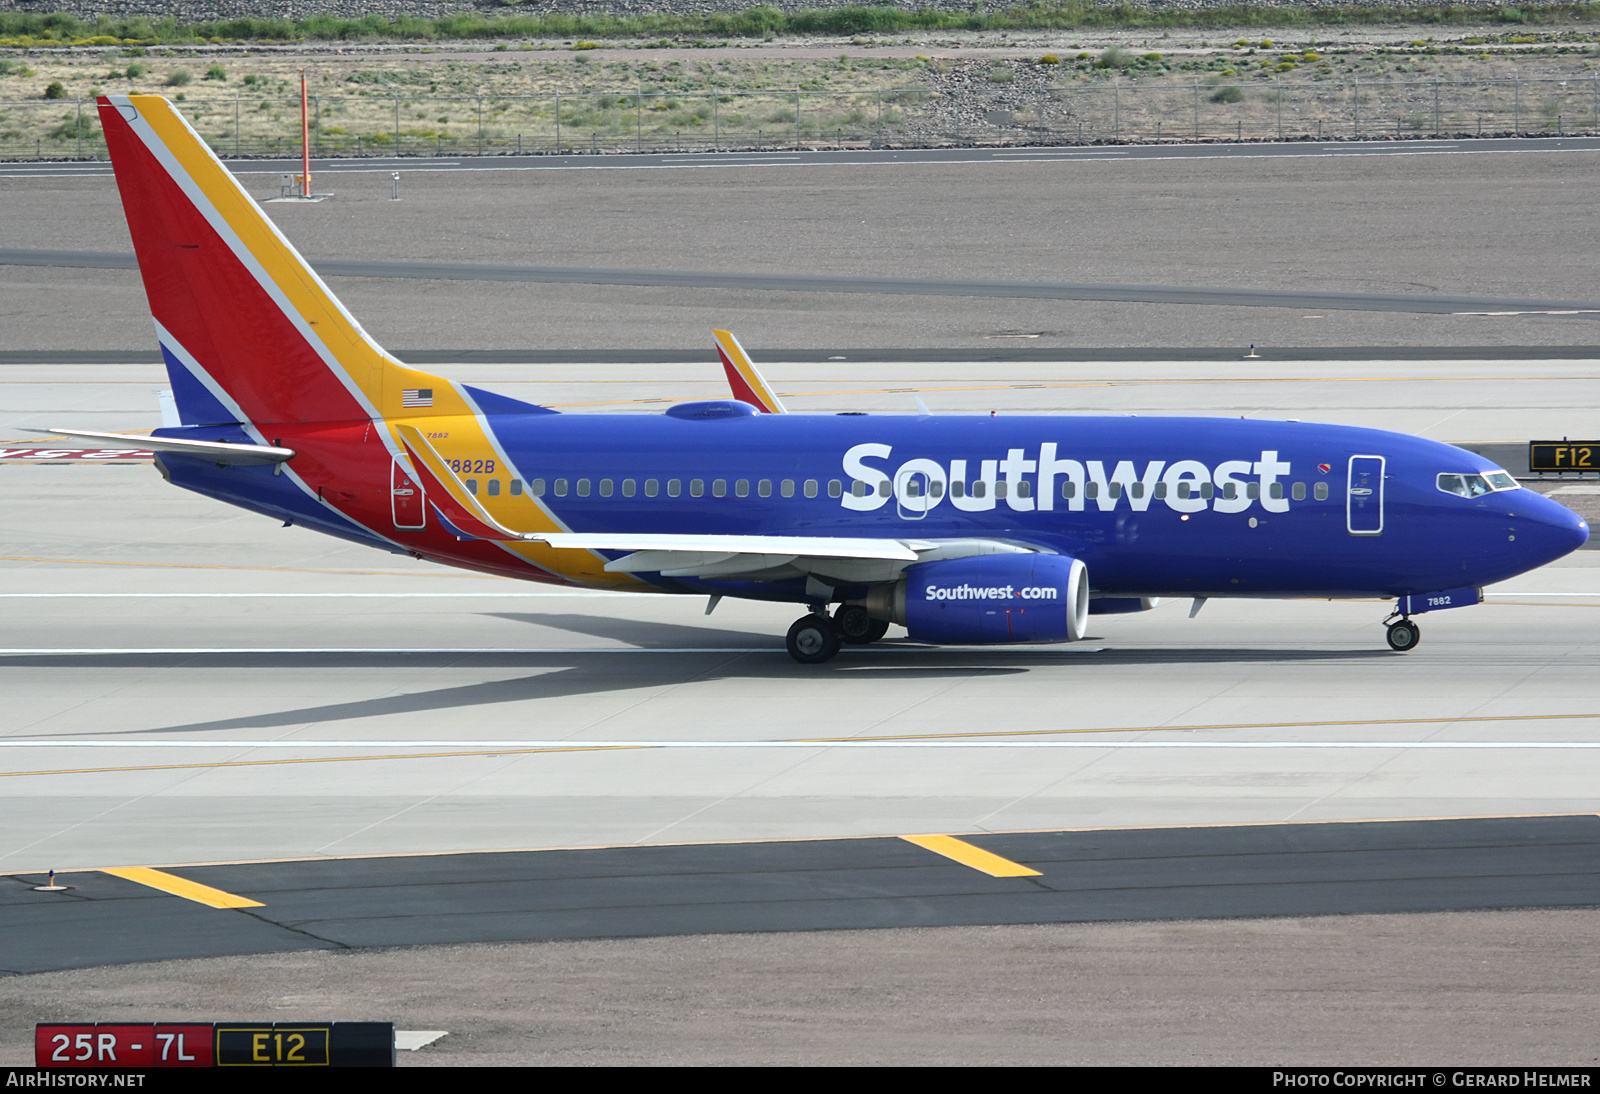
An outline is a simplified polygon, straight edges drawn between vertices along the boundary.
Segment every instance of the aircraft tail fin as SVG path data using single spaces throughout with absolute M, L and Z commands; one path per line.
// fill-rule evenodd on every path
M 714 330 L 713 334 L 718 352 L 735 399 L 751 404 L 766 413 L 786 414 L 786 409 L 756 368 L 746 351 L 730 331 Z
M 321 422 L 471 413 L 460 393 L 450 383 L 400 364 L 373 341 L 171 104 L 159 96 L 112 96 L 98 99 L 100 115 L 138 262 L 171 380 L 179 417 L 184 424 Z

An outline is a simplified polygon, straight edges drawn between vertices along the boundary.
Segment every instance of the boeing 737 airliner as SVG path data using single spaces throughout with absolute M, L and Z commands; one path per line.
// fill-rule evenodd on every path
M 564 414 L 407 368 L 373 342 L 171 105 L 159 96 L 104 96 L 98 107 L 182 425 L 126 441 L 151 449 L 169 482 L 291 524 L 453 566 L 556 584 L 800 603 L 807 612 L 788 631 L 788 651 L 804 664 L 826 661 L 845 643 L 872 643 L 898 624 L 917 642 L 963 644 L 1073 641 L 1084 635 L 1088 613 L 1139 611 L 1161 597 L 1393 598 L 1387 641 L 1399 651 L 1418 643 L 1417 613 L 1480 602 L 1481 588 L 1559 558 L 1587 541 L 1586 523 L 1478 456 L 1450 445 L 1371 429 L 1268 420 L 1132 417 L 802 415 L 787 413 L 730 333 L 715 334 L 736 398 L 674 406 L 659 415 Z

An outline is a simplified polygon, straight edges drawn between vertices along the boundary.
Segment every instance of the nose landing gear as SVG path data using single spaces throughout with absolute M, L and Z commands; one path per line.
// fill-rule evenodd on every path
M 1387 630 L 1387 642 L 1394 651 L 1404 652 L 1412 649 L 1420 642 L 1420 628 L 1416 622 L 1408 618 L 1402 618 L 1389 623 Z

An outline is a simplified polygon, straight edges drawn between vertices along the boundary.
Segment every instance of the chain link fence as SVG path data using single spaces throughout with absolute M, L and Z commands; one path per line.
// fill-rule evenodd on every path
M 1158 82 L 1115 81 L 1034 90 L 901 88 L 874 91 L 636 92 L 461 97 L 378 95 L 315 97 L 311 104 L 311 153 L 318 157 L 406 156 L 807 149 L 845 147 L 1098 143 L 1203 140 L 1351 139 L 1590 134 L 1600 131 L 1600 75 L 1583 77 L 1468 81 Z M 300 152 L 299 100 L 241 95 L 185 100 L 178 108 L 221 156 L 292 156 Z M 106 151 L 93 101 L 55 100 L 0 103 L 0 159 L 105 158 Z

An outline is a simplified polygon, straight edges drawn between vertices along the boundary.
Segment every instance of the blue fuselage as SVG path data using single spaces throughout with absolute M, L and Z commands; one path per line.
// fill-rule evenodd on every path
M 1479 456 L 1446 444 L 1381 430 L 1296 422 L 1213 418 L 828 415 L 574 415 L 545 413 L 492 414 L 483 420 L 497 448 L 460 475 L 486 504 L 527 492 L 568 531 L 843 536 L 926 540 L 1007 539 L 1083 559 L 1096 596 L 1396 596 L 1500 581 L 1564 555 L 1587 540 L 1587 525 L 1567 508 L 1520 487 L 1465 498 L 1439 489 L 1438 476 L 1495 471 Z M 387 484 L 352 483 L 340 519 L 264 468 L 219 468 L 185 458 L 163 457 L 175 484 L 389 549 L 412 550 L 408 535 L 385 517 L 386 505 L 361 505 L 365 493 L 386 496 Z M 803 599 L 794 582 L 728 582 L 646 577 L 655 588 L 789 600 Z M 273 429 L 291 447 L 317 449 L 319 426 Z M 223 440 L 216 429 L 161 432 Z

